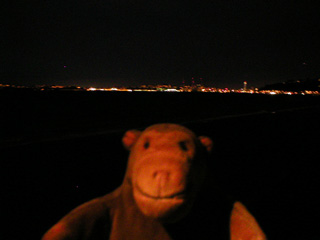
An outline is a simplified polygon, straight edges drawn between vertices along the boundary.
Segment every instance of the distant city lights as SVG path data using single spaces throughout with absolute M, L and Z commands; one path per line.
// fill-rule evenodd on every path
M 260 90 L 256 88 L 254 89 L 237 89 L 221 88 L 205 87 L 201 85 L 193 86 L 183 86 L 159 85 L 143 85 L 139 87 L 129 88 L 96 88 L 92 87 L 87 89 L 87 91 L 106 91 L 139 92 L 201 92 L 206 93 L 210 92 L 215 93 L 234 93 L 257 94 L 278 95 L 282 94 L 287 95 L 319 95 L 319 91 L 309 91 L 307 90 L 299 92 L 293 92 L 277 90 Z
M 53 85 L 49 86 L 45 85 L 40 85 L 33 87 L 29 87 L 13 85 L 5 84 L 0 84 L 0 90 L 8 88 L 29 89 L 44 91 L 51 91 L 55 90 L 62 91 L 94 91 L 117 92 L 166 92 L 177 93 L 184 92 L 219 93 L 225 94 L 230 93 L 258 94 L 275 95 L 320 95 L 319 91 L 315 91 L 305 90 L 297 92 L 290 91 L 276 90 L 260 90 L 256 88 L 247 89 L 247 82 L 244 82 L 244 88 L 239 89 L 219 88 L 210 87 L 206 87 L 200 84 L 176 86 L 168 84 L 154 85 L 143 85 L 136 87 L 121 87 L 101 88 L 93 87 L 85 88 L 77 86 L 73 86 Z

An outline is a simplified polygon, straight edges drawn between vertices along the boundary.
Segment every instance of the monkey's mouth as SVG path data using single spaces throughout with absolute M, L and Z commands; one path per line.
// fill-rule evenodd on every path
M 178 192 L 167 194 L 163 194 L 153 195 L 149 194 L 144 191 L 137 185 L 135 187 L 138 192 L 142 195 L 148 198 L 150 198 L 156 200 L 166 200 L 181 199 L 181 200 L 185 199 L 186 193 L 186 191 L 184 190 Z

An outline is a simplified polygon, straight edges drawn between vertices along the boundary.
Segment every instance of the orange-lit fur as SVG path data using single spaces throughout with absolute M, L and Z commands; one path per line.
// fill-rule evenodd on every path
M 265 234 L 262 231 L 254 217 L 251 215 L 243 204 L 239 202 L 235 202 L 231 217 L 230 229 L 231 235 L 231 240 L 265 240 L 266 238 Z
M 158 124 L 148 128 L 143 132 L 131 130 L 126 133 L 123 138 L 123 143 L 126 149 L 130 151 L 127 171 L 122 185 L 111 193 L 83 204 L 72 211 L 63 218 L 44 235 L 43 240 L 104 239 L 119 240 L 123 239 L 154 240 L 173 240 L 165 224 L 174 224 L 184 219 L 191 219 L 191 225 L 185 228 L 202 225 L 199 221 L 194 222 L 194 218 L 188 217 L 193 204 L 205 178 L 206 167 L 205 160 L 213 145 L 211 139 L 205 136 L 197 137 L 190 130 L 176 124 Z M 230 217 L 230 232 L 231 240 L 262 240 L 267 239 L 255 219 L 240 202 L 235 202 Z M 205 228 L 204 234 L 211 233 L 212 222 L 208 222 L 209 226 Z M 224 216 L 228 219 L 233 202 L 231 202 L 229 210 Z M 218 205 L 212 208 L 219 208 Z M 209 217 L 211 212 L 207 212 Z M 228 227 L 227 222 L 224 226 Z

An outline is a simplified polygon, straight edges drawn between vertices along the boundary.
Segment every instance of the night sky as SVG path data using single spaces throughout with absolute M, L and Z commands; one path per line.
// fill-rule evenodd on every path
M 202 84 L 217 87 L 241 87 L 244 80 L 250 86 L 261 87 L 266 84 L 295 79 L 320 78 L 320 12 L 315 1 L 285 1 L 261 0 L 237 1 L 221 0 L 217 1 L 131 0 L 78 1 L 43 0 L 41 1 L 10 1 L 1 7 L 1 20 L 0 83 L 29 85 L 38 84 L 55 84 L 104 87 L 112 86 L 168 83 L 179 84 L 184 80 L 187 84 L 193 76 L 197 79 L 202 78 Z

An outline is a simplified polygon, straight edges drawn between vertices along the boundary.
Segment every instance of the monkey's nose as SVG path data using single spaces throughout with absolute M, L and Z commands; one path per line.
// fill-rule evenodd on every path
M 170 172 L 165 170 L 159 170 L 153 173 L 153 180 L 157 182 L 161 187 L 165 186 L 170 180 Z

